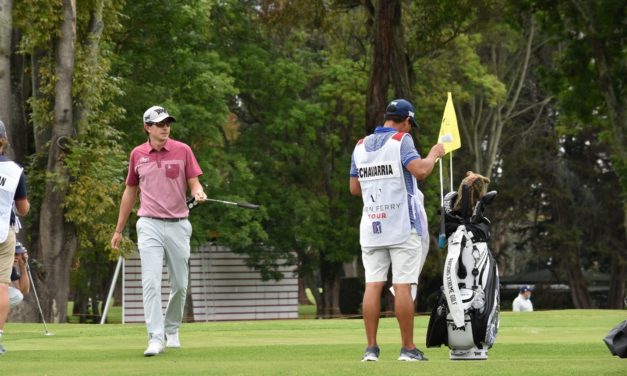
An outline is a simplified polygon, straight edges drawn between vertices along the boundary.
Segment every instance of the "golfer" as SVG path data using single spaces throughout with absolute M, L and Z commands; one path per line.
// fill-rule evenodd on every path
M 206 196 L 198 178 L 202 172 L 190 147 L 183 143 L 170 138 L 171 124 L 176 121 L 163 107 L 154 106 L 146 110 L 143 117 L 143 128 L 148 137 L 147 142 L 134 148 L 131 153 L 125 191 L 122 196 L 117 224 L 111 242 L 113 248 L 119 248 L 126 222 L 139 194 L 140 202 L 136 227 L 141 264 L 144 311 L 148 334 L 148 346 L 144 353 L 145 356 L 153 356 L 164 352 L 164 339 L 167 347 L 176 348 L 180 347 L 179 334 L 187 292 L 188 280 L 188 262 L 190 255 L 190 238 L 192 234 L 192 227 L 187 218 L 189 211 L 185 201 L 188 188 L 197 202 L 205 202 Z M 161 286 L 162 266 L 165 257 L 171 290 L 164 318 L 161 302 Z
M 26 215 L 30 208 L 26 192 L 25 176 L 21 167 L 3 155 L 8 141 L 5 125 L 0 120 L 0 355 L 6 352 L 3 346 L 3 330 L 9 311 L 9 287 L 11 283 L 11 276 L 15 258 L 16 242 L 16 226 L 18 222 L 14 212 L 22 216 Z
M 30 281 L 29 274 L 27 270 L 28 254 L 26 249 L 20 242 L 16 242 L 15 253 L 15 263 L 11 275 L 12 286 L 9 286 L 9 298 L 10 308 L 15 307 L 23 301 L 25 295 L 29 294 L 30 290 Z
M 446 153 L 442 144 L 434 145 L 425 159 L 421 159 L 408 132 L 413 127 L 417 127 L 413 105 L 404 98 L 391 101 L 386 109 L 384 125 L 376 128 L 373 134 L 358 142 L 353 152 L 350 174 L 350 194 L 361 196 L 363 200 L 363 209 L 360 228 L 360 239 L 366 283 L 363 305 L 365 329 L 368 342 L 363 361 L 377 361 L 380 353 L 377 340 L 381 293 L 386 281 L 390 264 L 392 269 L 396 316 L 400 327 L 402 346 L 398 360 L 405 361 L 428 360 L 413 342 L 414 312 L 412 285 L 416 286 L 427 254 L 429 238 L 422 193 L 418 189 L 416 179 L 422 180 L 430 174 L 437 159 Z

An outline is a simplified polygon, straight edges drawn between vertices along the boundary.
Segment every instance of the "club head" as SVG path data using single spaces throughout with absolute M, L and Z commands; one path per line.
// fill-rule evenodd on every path
M 46 336 L 54 336 L 54 333 L 52 333 L 47 331 L 43 334 Z

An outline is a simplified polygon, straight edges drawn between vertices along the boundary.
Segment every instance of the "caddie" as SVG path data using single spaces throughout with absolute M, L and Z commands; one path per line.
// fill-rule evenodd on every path
M 414 106 L 406 99 L 394 99 L 386 108 L 384 124 L 376 128 L 373 134 L 359 141 L 353 152 L 350 173 L 350 193 L 362 197 L 363 205 L 360 229 L 360 240 L 366 283 L 363 305 L 364 324 L 368 343 L 362 361 L 378 361 L 380 351 L 377 340 L 381 295 L 391 264 L 395 297 L 395 312 L 401 332 L 402 346 L 398 360 L 403 361 L 428 360 L 413 342 L 414 316 L 414 306 L 412 294 L 412 285 L 416 286 L 428 249 L 429 238 L 422 194 L 418 188 L 416 179 L 422 180 L 429 176 L 437 160 L 445 154 L 444 146 L 438 143 L 432 147 L 426 158 L 421 158 L 408 131 L 417 127 Z

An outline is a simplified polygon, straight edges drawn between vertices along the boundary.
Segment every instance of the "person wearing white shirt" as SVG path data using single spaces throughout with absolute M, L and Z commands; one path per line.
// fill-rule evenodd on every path
M 513 312 L 528 312 L 533 311 L 533 305 L 530 299 L 531 295 L 531 290 L 530 286 L 522 286 L 519 291 L 519 295 L 514 299 L 513 304 Z

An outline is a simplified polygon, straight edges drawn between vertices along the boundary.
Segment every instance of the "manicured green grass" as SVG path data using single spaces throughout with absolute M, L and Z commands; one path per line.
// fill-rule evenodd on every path
M 627 375 L 627 360 L 611 356 L 602 339 L 612 327 L 627 317 L 627 310 L 567 310 L 524 313 L 502 312 L 499 336 L 486 361 L 449 361 L 447 348 L 423 349 L 428 316 L 416 316 L 416 342 L 430 358 L 429 362 L 404 363 L 396 360 L 400 345 L 398 329 L 395 319 L 382 319 L 380 324 L 379 343 L 382 352 L 380 362 L 360 363 L 365 343 L 362 321 L 345 319 L 323 320 L 310 319 L 277 321 L 190 323 L 183 324 L 180 335 L 183 348 L 168 350 L 160 356 L 149 358 L 141 356 L 147 342 L 144 325 L 115 324 L 99 325 L 55 324 L 48 327 L 55 336 L 44 336 L 44 324 L 26 324 L 8 323 L 5 328 L 4 344 L 8 352 L 0 358 L 0 368 L 5 375 L 326 375 L 490 375 Z

